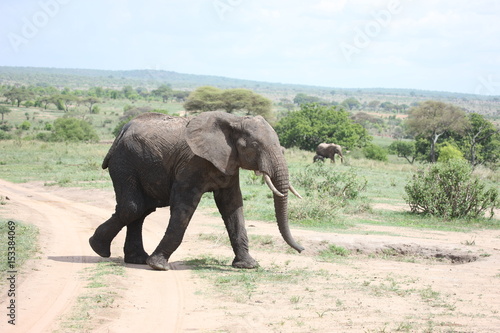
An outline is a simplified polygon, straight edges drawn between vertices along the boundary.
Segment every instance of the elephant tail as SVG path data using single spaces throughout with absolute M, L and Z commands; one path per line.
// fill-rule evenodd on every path
M 126 123 L 128 124 L 125 124 L 119 134 L 115 139 L 106 156 L 103 161 L 102 165 L 102 169 L 104 169 L 108 168 L 109 161 L 119 142 L 130 125 L 130 123 Z

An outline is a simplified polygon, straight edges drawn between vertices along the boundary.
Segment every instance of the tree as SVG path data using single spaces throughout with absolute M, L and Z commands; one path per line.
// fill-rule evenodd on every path
M 427 101 L 422 103 L 418 106 L 411 109 L 406 124 L 409 132 L 416 136 L 420 136 L 429 140 L 430 142 L 430 160 L 432 163 L 436 162 L 436 151 L 435 153 L 436 144 L 440 136 L 447 132 L 453 131 L 458 133 L 463 132 L 467 124 L 467 119 L 465 116 L 465 112 L 456 106 L 437 101 Z
M 373 100 L 368 103 L 368 107 L 374 110 L 378 107 L 379 107 L 379 106 L 381 102 L 377 100 Z
M 0 105 L 0 111 L 2 124 L 4 121 L 4 115 L 10 113 L 11 111 L 11 109 L 7 107 L 2 105 L 1 107 Z
M 85 105 L 88 107 L 89 113 L 93 113 L 93 106 L 98 103 L 101 103 L 100 99 L 99 99 L 95 97 L 89 96 L 91 97 L 84 98 L 82 101 L 84 104 Z
M 320 103 L 322 102 L 320 98 L 316 96 L 310 96 L 306 94 L 302 93 L 298 93 L 295 97 L 293 101 L 294 103 L 298 105 L 314 103 Z
M 30 91 L 25 87 L 15 88 L 15 87 L 4 93 L 4 96 L 13 104 L 17 103 L 17 107 L 19 107 L 22 102 L 34 97 L 34 92 Z
M 221 92 L 219 96 L 221 101 L 221 108 L 229 113 L 233 113 L 234 111 L 247 109 L 251 102 L 251 97 L 254 93 L 252 91 L 245 89 L 228 89 Z
M 184 104 L 185 111 L 203 112 L 208 111 L 214 111 L 220 109 L 222 106 L 220 95 L 223 92 L 219 89 L 211 86 L 202 86 L 191 92 Z
M 207 111 L 224 110 L 229 113 L 233 113 L 237 111 L 243 111 L 250 115 L 260 115 L 267 117 L 270 115 L 271 111 L 272 102 L 268 99 L 247 89 L 231 89 L 223 90 L 209 86 L 205 86 L 197 89 L 190 94 L 184 104 L 185 111 L 199 111 L 203 112 Z
M 189 96 L 189 92 L 187 91 L 173 91 L 173 97 L 177 100 L 175 101 L 180 101 L 184 102 L 187 98 Z
M 165 103 L 169 101 L 167 100 L 173 96 L 173 91 L 170 85 L 168 85 L 162 84 L 156 89 L 152 91 L 152 93 L 154 96 L 161 97 L 163 102 Z
M 347 111 L 333 106 L 324 106 L 316 104 L 305 104 L 300 106 L 300 110 L 290 112 L 278 122 L 276 129 L 282 145 L 288 148 L 293 146 L 307 150 L 314 150 L 318 144 L 324 142 L 331 143 L 335 143 L 348 148 L 363 147 L 372 139 L 361 125 L 355 123 L 351 120 Z
M 64 111 L 67 112 L 69 111 L 69 107 L 74 103 L 79 103 L 79 99 L 77 96 L 67 93 L 62 93 L 54 97 L 57 102 L 56 103 L 56 104 L 59 110 L 61 103 L 64 107 Z
M 392 112 L 396 107 L 396 105 L 391 102 L 387 101 L 380 104 L 380 107 L 386 111 Z
M 388 148 L 391 153 L 395 153 L 399 157 L 403 157 L 411 164 L 413 164 L 415 160 L 416 155 L 415 142 L 413 141 L 399 141 L 399 140 L 391 143 Z
M 361 104 L 360 103 L 356 98 L 352 97 L 346 99 L 340 104 L 346 107 L 350 110 L 356 109 L 360 107 Z
M 482 115 L 476 113 L 472 113 L 468 115 L 469 124 L 465 130 L 464 141 L 464 146 L 468 149 L 464 152 L 472 167 L 482 163 L 496 163 L 500 158 L 500 132 L 498 128 L 496 128 L 494 124 L 485 119 Z

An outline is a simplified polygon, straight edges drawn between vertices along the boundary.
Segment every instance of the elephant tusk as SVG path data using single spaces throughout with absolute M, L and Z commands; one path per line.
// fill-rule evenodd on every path
M 302 199 L 302 197 L 295 189 L 291 184 L 289 184 L 289 188 L 292 193 L 300 199 Z
M 284 197 L 285 195 L 278 191 L 273 184 L 269 176 L 265 172 L 263 176 L 266 183 L 271 190 L 274 194 L 280 197 Z

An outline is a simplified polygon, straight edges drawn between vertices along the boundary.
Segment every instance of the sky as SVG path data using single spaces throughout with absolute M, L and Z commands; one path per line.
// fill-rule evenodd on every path
M 335 88 L 397 88 L 500 95 L 500 1 L 495 0 L 281 0 L 39 0 L 1 0 L 0 5 L 0 66 L 45 67 L 117 70 L 152 69 L 262 81 L 323 86 Z

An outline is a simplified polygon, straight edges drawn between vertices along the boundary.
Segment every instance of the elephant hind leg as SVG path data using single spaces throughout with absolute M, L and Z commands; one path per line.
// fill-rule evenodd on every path
M 98 227 L 95 231 L 93 236 L 89 238 L 89 243 L 91 247 L 99 256 L 104 257 L 110 257 L 111 253 L 110 248 L 111 242 L 118 233 L 122 228 L 116 220 L 119 218 L 114 213 L 109 219 Z
M 142 230 L 142 223 L 147 214 L 146 213 L 147 209 L 146 208 L 145 202 L 141 195 L 134 195 L 132 191 L 130 195 L 123 198 L 119 201 L 116 207 L 115 212 L 108 220 L 100 225 L 95 231 L 93 236 L 89 240 L 90 245 L 97 254 L 103 257 L 109 257 L 111 253 L 110 249 L 112 241 L 124 226 L 131 225 L 132 223 L 132 230 Z M 141 242 L 142 244 L 142 232 L 140 232 Z
M 126 263 L 137 264 L 146 264 L 146 260 L 149 256 L 144 249 L 143 245 L 142 230 L 144 221 L 147 216 L 155 210 L 154 208 L 145 213 L 143 217 L 127 225 L 127 231 L 124 248 L 124 260 Z

